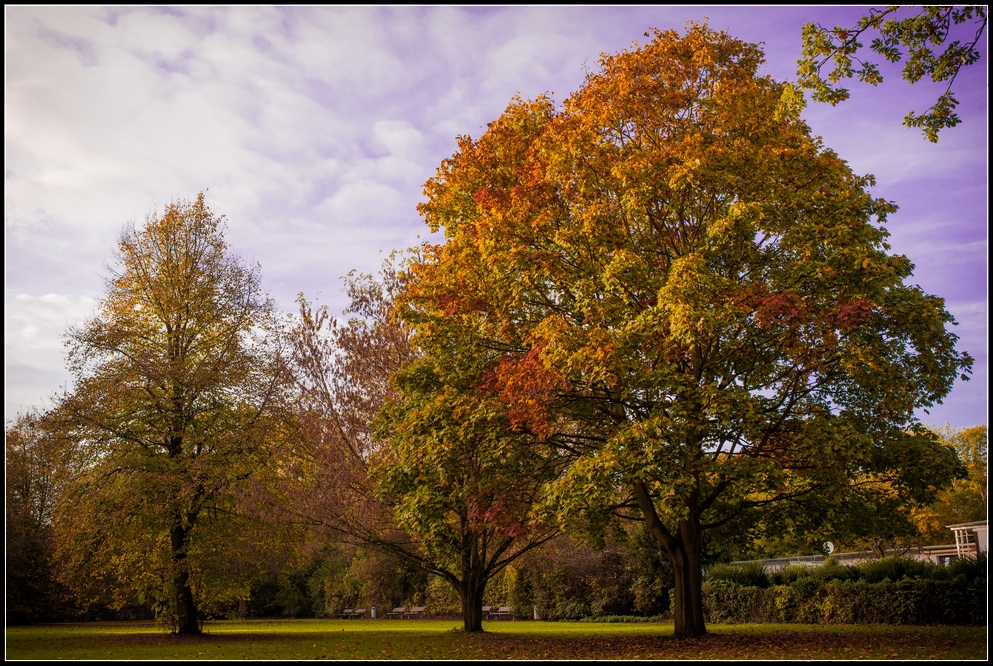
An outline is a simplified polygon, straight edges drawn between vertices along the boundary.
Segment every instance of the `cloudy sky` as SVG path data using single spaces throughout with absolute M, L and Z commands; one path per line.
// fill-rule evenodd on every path
M 861 12 L 850 8 L 511 7 L 195 8 L 7 7 L 5 15 L 5 417 L 47 404 L 50 396 L 69 381 L 61 337 L 67 326 L 90 315 L 103 290 L 104 269 L 121 228 L 170 202 L 207 189 L 208 202 L 229 218 L 228 240 L 238 254 L 262 264 L 265 284 L 282 309 L 290 312 L 299 291 L 342 309 L 341 276 L 354 269 L 373 273 L 390 250 L 412 246 L 428 232 L 415 211 L 423 184 L 455 149 L 457 134 L 479 135 L 517 93 L 528 99 L 547 92 L 560 102 L 596 67 L 599 54 L 624 50 L 651 28 L 681 30 L 687 20 L 703 20 L 744 40 L 764 43 L 767 73 L 781 80 L 794 79 L 804 22 L 850 26 Z M 934 84 L 906 85 L 896 69 L 882 69 L 889 78 L 878 90 L 853 83 L 853 99 L 837 107 L 811 105 L 804 114 L 812 128 L 858 172 L 877 175 L 875 194 L 897 202 L 901 209 L 888 223 L 893 251 L 908 255 L 917 267 L 913 281 L 942 298 L 959 323 L 960 347 L 977 359 L 973 382 L 959 383 L 944 403 L 922 417 L 926 422 L 964 427 L 987 422 L 987 69 L 985 44 L 981 64 L 963 72 L 956 83 L 963 123 L 932 145 L 900 123 L 908 109 L 926 110 L 940 91 Z

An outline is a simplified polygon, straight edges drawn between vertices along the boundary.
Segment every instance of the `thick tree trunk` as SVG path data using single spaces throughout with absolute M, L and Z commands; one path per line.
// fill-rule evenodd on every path
M 647 528 L 670 557 L 675 571 L 674 638 L 692 638 L 706 635 L 704 619 L 702 595 L 702 542 L 699 518 L 692 516 L 680 521 L 676 533 L 671 533 L 660 521 L 646 485 L 642 482 L 635 482 L 633 488 L 635 497 L 644 515 Z
M 177 630 L 179 634 L 197 635 L 202 633 L 198 619 L 198 612 L 192 591 L 186 559 L 186 542 L 189 529 L 184 527 L 178 519 L 171 529 L 171 541 L 175 571 L 173 583 L 176 596 L 176 602 L 175 607 L 177 619 Z
M 482 600 L 486 582 L 483 573 L 483 557 L 480 551 L 480 535 L 473 530 L 463 529 L 463 546 L 461 580 L 459 584 L 459 591 L 463 615 L 463 627 L 465 632 L 482 632 Z
M 475 585 L 468 585 L 463 584 L 461 592 L 461 597 L 463 617 L 463 630 L 466 632 L 482 632 L 482 608 L 483 586 Z
M 463 578 L 459 591 L 462 602 L 462 630 L 466 632 L 478 632 L 483 630 L 483 592 L 486 588 L 486 581 L 482 581 L 479 572 L 471 572 Z
M 696 520 L 688 519 L 679 522 L 680 535 L 670 555 L 674 566 L 675 576 L 674 633 L 675 638 L 692 638 L 706 634 L 703 611 L 701 554 L 702 546 L 699 527 Z

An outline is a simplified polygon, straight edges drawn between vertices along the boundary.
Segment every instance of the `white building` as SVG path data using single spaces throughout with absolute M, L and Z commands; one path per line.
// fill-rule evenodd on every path
M 965 523 L 945 526 L 954 532 L 956 539 L 956 552 L 959 557 L 966 556 L 974 557 L 983 552 L 988 552 L 988 520 Z

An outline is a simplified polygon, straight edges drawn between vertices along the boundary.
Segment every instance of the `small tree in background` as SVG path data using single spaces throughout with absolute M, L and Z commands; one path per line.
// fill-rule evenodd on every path
M 363 275 L 351 275 L 346 282 L 349 321 L 341 324 L 329 315 L 326 307 L 314 307 L 301 296 L 300 314 L 291 337 L 301 437 L 290 454 L 292 496 L 300 499 L 287 505 L 326 531 L 328 540 L 342 540 L 406 560 L 441 578 L 458 593 L 466 631 L 481 631 L 482 594 L 487 581 L 524 552 L 552 536 L 556 530 L 530 514 L 542 482 L 550 477 L 548 461 L 527 436 L 512 432 L 495 399 L 475 390 L 493 354 L 465 345 L 452 355 L 451 343 L 462 345 L 443 326 L 430 335 L 421 329 L 414 340 L 412 321 L 424 322 L 426 315 L 411 308 L 402 319 L 396 307 L 406 297 L 411 268 L 419 261 L 416 254 L 402 271 L 387 262 L 379 280 Z
M 45 427 L 43 415 L 31 413 L 20 415 L 5 427 L 6 621 L 8 625 L 62 618 L 71 611 L 71 604 L 60 591 L 53 557 L 55 540 L 52 524 L 52 514 L 63 493 L 70 461 L 71 450 Z
M 544 484 L 557 475 L 557 456 L 552 448 L 525 433 L 515 432 L 494 393 L 499 377 L 486 375 L 498 362 L 499 354 L 469 342 L 436 318 L 428 322 L 424 313 L 411 313 L 410 318 L 419 327 L 415 342 L 424 355 L 404 366 L 395 376 L 397 393 L 377 416 L 377 435 L 385 445 L 376 457 L 375 474 L 379 495 L 393 508 L 396 522 L 416 539 L 425 567 L 451 585 L 460 597 L 465 632 L 482 631 L 482 605 L 486 584 L 520 556 L 556 535 L 557 527 L 535 511 Z M 494 390 L 480 390 L 490 382 Z

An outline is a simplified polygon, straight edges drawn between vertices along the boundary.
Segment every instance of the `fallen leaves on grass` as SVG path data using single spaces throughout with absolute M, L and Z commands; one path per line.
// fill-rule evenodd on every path
M 487 646 L 465 646 L 463 655 L 475 648 L 479 659 L 497 652 L 511 659 L 811 659 L 922 659 L 934 655 L 937 649 L 945 647 L 942 640 L 906 632 L 881 630 L 870 636 L 861 633 L 788 631 L 765 633 L 714 633 L 700 638 L 683 640 L 646 636 L 612 637 L 609 641 L 595 638 L 537 638 L 496 635 L 487 636 Z
M 674 640 L 671 625 L 609 628 L 548 623 L 489 631 L 483 634 L 452 633 L 446 629 L 431 630 L 429 624 L 403 635 L 402 641 L 393 631 L 367 630 L 342 633 L 313 621 L 286 625 L 287 630 L 241 631 L 234 627 L 219 628 L 209 636 L 197 637 L 168 636 L 156 631 L 96 634 L 93 627 L 78 625 L 49 629 L 8 629 L 7 657 L 19 659 L 97 659 L 111 653 L 118 659 L 167 659 L 216 658 L 269 659 L 292 655 L 333 659 L 452 660 L 477 659 L 523 660 L 703 659 L 803 660 L 814 659 L 984 659 L 986 655 L 986 627 L 864 627 L 784 625 L 717 625 L 704 637 L 687 640 Z M 303 633 L 300 627 L 317 627 Z

